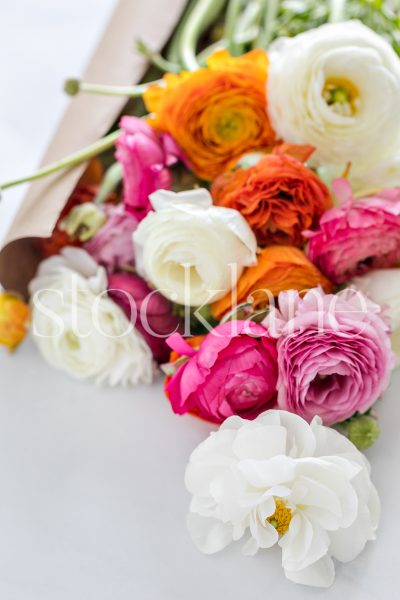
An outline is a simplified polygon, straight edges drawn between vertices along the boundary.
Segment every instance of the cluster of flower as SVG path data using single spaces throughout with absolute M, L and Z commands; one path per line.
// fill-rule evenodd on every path
M 326 586 L 333 578 L 332 556 L 349 561 L 375 533 L 377 507 L 366 464 L 350 442 L 322 426 L 338 424 L 368 412 L 386 389 L 395 360 L 390 340 L 399 323 L 400 195 L 399 146 L 400 60 L 386 41 L 358 22 L 328 25 L 273 43 L 268 52 L 257 49 L 236 58 L 218 49 L 198 71 L 166 74 L 162 83 L 150 86 L 143 94 L 149 117 L 123 116 L 115 153 L 123 181 L 122 202 L 110 193 L 102 204 L 94 202 L 100 182 L 82 180 L 59 220 L 52 237 L 39 243 L 44 259 L 30 285 L 33 335 L 42 355 L 53 365 L 79 378 L 93 378 L 98 382 L 133 384 L 151 382 L 159 363 L 167 375 L 165 392 L 176 414 L 190 412 L 223 427 L 193 454 L 186 479 L 193 495 L 191 527 L 196 543 L 207 552 L 215 552 L 250 529 L 249 554 L 281 541 L 285 571 L 292 580 Z M 189 190 L 174 192 L 174 165 L 181 162 L 197 183 Z M 362 422 L 368 439 L 359 439 L 359 447 L 365 446 L 377 436 L 372 423 Z M 195 316 L 197 324 L 196 336 L 190 328 Z M 396 291 L 388 299 L 385 286 Z
M 43 261 L 31 285 L 33 333 L 39 348 L 51 364 L 75 376 L 112 384 L 150 382 L 157 364 L 165 363 L 167 396 L 176 413 L 192 412 L 219 424 L 232 414 L 254 419 L 264 409 L 277 407 L 295 412 L 309 421 L 318 414 L 328 426 L 369 410 L 386 388 L 394 361 L 390 346 L 391 316 L 364 294 L 373 291 L 370 282 L 395 266 L 400 257 L 400 189 L 383 185 L 364 195 L 374 167 L 383 173 L 393 159 L 400 135 L 391 117 L 400 97 L 400 61 L 387 43 L 358 22 L 323 27 L 271 45 L 269 53 L 257 49 L 239 57 L 231 57 L 226 50 L 219 50 L 208 59 L 208 66 L 193 72 L 165 75 L 163 83 L 150 86 L 143 95 L 150 117 L 123 116 L 115 153 L 123 179 L 122 203 L 111 193 L 102 204 L 95 203 L 96 185 L 93 169 L 67 204 L 51 239 L 41 242 L 41 250 L 50 257 Z M 172 165 L 180 161 L 200 182 L 211 181 L 210 191 L 198 187 L 175 194 Z M 323 181 L 321 171 L 347 171 L 347 177 Z M 204 327 L 193 338 L 189 323 L 193 313 Z M 353 291 L 337 287 L 354 282 Z

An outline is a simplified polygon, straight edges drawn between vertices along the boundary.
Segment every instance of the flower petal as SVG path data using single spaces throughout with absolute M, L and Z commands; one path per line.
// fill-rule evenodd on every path
M 317 587 L 321 587 L 326 588 L 330 587 L 333 583 L 335 575 L 335 568 L 332 559 L 327 555 L 302 570 L 291 571 L 285 568 L 285 574 L 288 579 L 296 583 Z
M 197 514 L 189 513 L 187 521 L 188 529 L 193 541 L 199 550 L 206 554 L 212 554 L 222 550 L 233 540 L 233 528 L 231 523 L 223 523 L 216 519 L 201 516 Z

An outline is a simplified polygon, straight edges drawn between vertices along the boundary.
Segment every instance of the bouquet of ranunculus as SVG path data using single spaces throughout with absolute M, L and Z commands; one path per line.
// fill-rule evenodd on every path
M 373 406 L 385 394 L 396 359 L 392 347 L 399 352 L 400 310 L 400 139 L 400 64 L 398 38 L 392 31 L 399 22 L 389 3 L 339 2 L 321 3 L 318 14 L 306 0 L 302 12 L 288 3 L 202 0 L 190 3 L 164 57 L 151 51 L 141 42 L 139 48 L 161 72 L 158 80 L 121 90 L 126 95 L 143 97 L 144 106 L 120 118 L 119 127 L 105 142 L 62 161 L 62 167 L 77 163 L 77 155 L 92 162 L 62 211 L 51 237 L 34 242 L 42 261 L 29 285 L 30 309 L 10 291 L 0 297 L 0 341 L 14 348 L 23 338 L 28 322 L 38 349 L 50 364 L 74 377 L 108 385 L 148 383 L 165 372 L 165 394 L 175 414 L 188 413 L 222 426 L 190 458 L 186 486 L 193 495 L 189 525 L 194 541 L 204 552 L 215 552 L 247 533 L 246 554 L 280 543 L 285 573 L 293 582 L 329 586 L 334 576 L 332 557 L 345 562 L 355 557 L 374 534 L 380 509 L 365 458 L 356 450 L 368 448 L 380 434 Z M 68 93 L 121 93 L 118 89 L 68 80 Z M 57 168 L 49 165 L 34 176 L 44 176 Z M 109 152 L 94 159 L 99 147 Z

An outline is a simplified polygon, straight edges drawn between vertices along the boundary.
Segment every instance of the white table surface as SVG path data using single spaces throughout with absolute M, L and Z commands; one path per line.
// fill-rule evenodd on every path
M 338 566 L 335 585 L 327 592 L 287 583 L 280 566 L 279 550 L 261 552 L 254 558 L 242 558 L 239 545 L 211 557 L 202 556 L 193 546 L 186 531 L 185 520 L 189 498 L 183 483 L 184 468 L 191 450 L 206 436 L 211 427 L 194 418 L 173 416 L 159 384 L 128 390 L 107 390 L 75 382 L 46 366 L 28 339 L 14 356 L 0 351 L 0 600 L 227 600 L 298 600 L 323 597 L 328 600 L 375 600 L 399 598 L 400 581 L 399 556 L 400 525 L 399 504 L 400 426 L 400 373 L 395 374 L 390 388 L 379 408 L 383 436 L 369 453 L 374 479 L 381 496 L 383 513 L 378 537 L 354 563 Z M 112 9 L 115 0 L 2 0 L 0 7 L 0 180 L 23 173 L 35 167 L 67 102 L 61 91 L 63 79 L 82 71 Z M 6 193 L 0 208 L 0 233 L 5 231 L 23 193 L 21 188 Z

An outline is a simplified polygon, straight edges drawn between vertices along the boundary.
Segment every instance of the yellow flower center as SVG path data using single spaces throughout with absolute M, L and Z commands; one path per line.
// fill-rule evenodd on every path
M 335 112 L 343 116 L 353 116 L 358 110 L 360 106 L 360 102 L 359 93 L 356 87 L 350 82 L 344 79 L 334 78 L 329 78 L 325 83 L 322 94 L 324 99 L 329 107 Z
M 227 111 L 226 114 L 219 115 L 215 125 L 216 130 L 219 136 L 224 140 L 228 142 L 233 140 L 237 138 L 240 133 L 243 126 L 243 120 L 241 115 L 237 113 Z
M 287 507 L 286 503 L 280 499 L 275 499 L 275 503 L 276 509 L 273 515 L 272 515 L 265 520 L 274 527 L 277 531 L 280 536 L 282 536 L 286 533 L 288 529 L 293 515 L 291 509 Z

